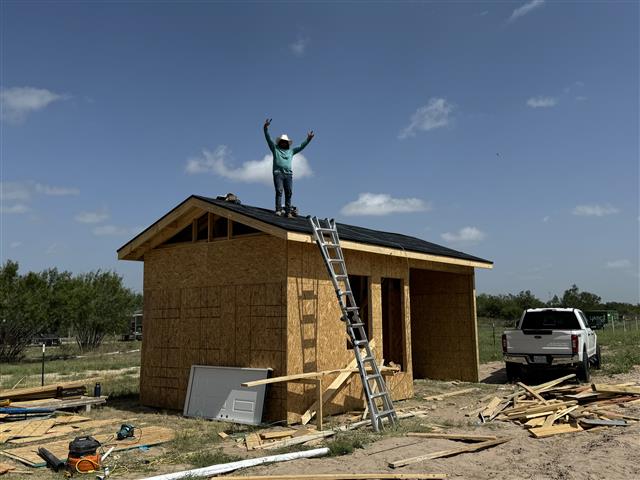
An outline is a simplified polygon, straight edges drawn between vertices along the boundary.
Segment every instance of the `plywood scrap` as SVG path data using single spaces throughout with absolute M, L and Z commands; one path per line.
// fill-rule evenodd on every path
M 422 399 L 429 401 L 434 400 L 439 401 L 449 397 L 461 395 L 479 390 L 478 388 L 467 388 L 461 390 L 434 395 L 425 397 Z
M 170 441 L 175 438 L 175 433 L 173 429 L 165 427 L 153 426 L 145 426 L 141 437 L 119 441 L 115 440 L 113 433 L 98 435 L 93 436 L 106 447 L 114 446 L 114 451 L 126 450 L 136 448 L 143 446 L 152 446 Z M 68 453 L 69 445 L 68 438 L 45 444 L 29 445 L 11 449 L 12 450 L 1 450 L 0 454 L 19 461 L 29 466 L 36 467 L 45 466 L 45 462 L 37 453 L 38 447 L 43 447 L 50 451 L 59 458 L 66 458 Z
M 253 450 L 257 448 L 260 448 L 262 443 L 260 437 L 257 433 L 251 433 L 245 436 L 245 445 L 247 450 Z
M 224 432 L 220 431 L 222 432 L 218 432 L 218 436 L 222 439 L 224 440 L 225 439 L 229 438 L 229 435 Z
M 24 470 L 20 470 L 15 466 L 11 464 L 7 463 L 0 463 L 0 477 L 1 475 L 10 474 L 16 474 L 29 475 L 34 473 L 29 471 Z
M 108 425 L 126 423 L 131 423 L 132 420 L 123 421 L 118 419 L 105 419 L 101 420 L 94 420 L 85 422 L 81 422 L 57 426 L 56 425 L 49 429 L 45 434 L 38 436 L 28 436 L 20 438 L 14 438 L 8 442 L 12 444 L 23 444 L 51 440 L 49 439 L 78 433 L 90 429 L 94 429 Z
M 510 440 L 510 438 L 504 437 L 496 439 L 473 444 L 468 446 L 445 450 L 438 451 L 414 457 L 395 461 L 388 464 L 389 467 L 393 468 L 397 468 L 416 463 L 422 462 L 422 461 L 454 456 L 459 454 L 479 451 L 502 444 Z

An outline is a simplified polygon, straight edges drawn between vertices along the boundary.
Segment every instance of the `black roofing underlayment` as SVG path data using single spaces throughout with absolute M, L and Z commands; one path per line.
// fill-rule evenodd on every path
M 341 223 L 337 223 L 338 232 L 340 239 L 409 251 L 493 264 L 493 262 L 413 237 L 395 233 L 384 232 Z M 282 217 L 275 215 L 274 211 L 246 205 L 233 203 L 203 196 L 193 195 L 193 197 L 243 215 L 283 229 L 288 231 L 312 234 L 312 228 L 306 216 L 300 216 L 292 218 Z

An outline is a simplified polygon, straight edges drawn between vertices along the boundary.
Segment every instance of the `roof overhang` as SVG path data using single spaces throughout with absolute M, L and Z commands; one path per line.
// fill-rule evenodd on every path
M 313 235 L 296 232 L 292 232 L 284 229 L 210 203 L 195 197 L 191 196 L 134 238 L 118 249 L 118 259 L 139 261 L 143 260 L 145 253 L 161 244 L 192 223 L 194 219 L 205 213 L 212 213 L 249 226 L 268 234 L 290 241 L 306 243 L 314 243 Z M 346 240 L 341 240 L 340 244 L 344 250 L 352 250 L 424 261 L 477 268 L 493 269 L 492 263 L 422 253 Z

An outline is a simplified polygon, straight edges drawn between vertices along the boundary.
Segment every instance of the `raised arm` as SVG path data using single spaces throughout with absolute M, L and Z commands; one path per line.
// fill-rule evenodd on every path
M 309 131 L 307 135 L 307 137 L 300 145 L 293 148 L 292 150 L 294 155 L 298 153 L 304 149 L 307 146 L 314 136 L 314 132 L 313 131 Z
M 263 127 L 265 138 L 269 147 L 269 149 L 273 152 L 275 149 L 275 145 L 268 131 L 268 128 L 271 122 L 271 119 L 266 119 Z

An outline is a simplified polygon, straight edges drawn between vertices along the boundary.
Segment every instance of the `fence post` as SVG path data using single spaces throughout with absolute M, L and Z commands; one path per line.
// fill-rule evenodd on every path
M 493 348 L 495 352 L 496 343 L 495 336 L 495 321 L 492 321 L 492 325 L 493 343 Z

